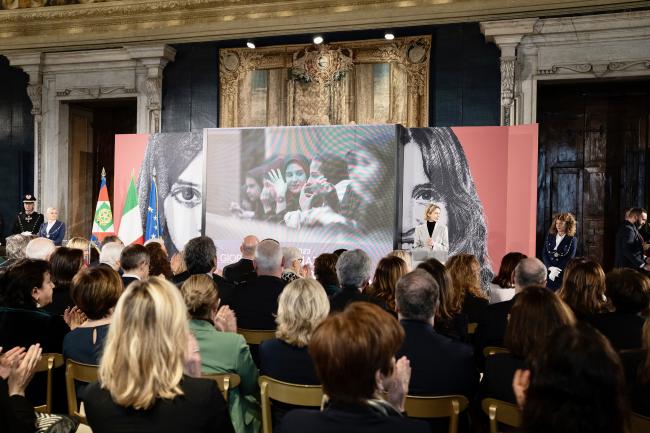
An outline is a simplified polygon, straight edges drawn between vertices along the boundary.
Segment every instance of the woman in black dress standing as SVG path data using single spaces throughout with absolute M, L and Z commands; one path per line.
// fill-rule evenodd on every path
M 546 237 L 543 249 L 543 261 L 549 272 L 547 282 L 547 287 L 555 292 L 561 287 L 563 276 L 563 272 L 568 261 L 576 255 L 577 241 L 575 236 L 576 232 L 576 221 L 574 216 L 570 213 L 562 213 L 554 215 L 553 222 Z

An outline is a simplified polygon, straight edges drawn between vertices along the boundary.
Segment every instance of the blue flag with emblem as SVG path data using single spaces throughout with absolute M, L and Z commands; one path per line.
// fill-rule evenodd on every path
M 155 175 L 152 179 L 151 184 L 148 203 L 145 236 L 145 241 L 156 238 L 160 238 L 162 234 L 162 231 L 160 227 L 158 208 L 158 200 L 156 180 L 155 181 Z

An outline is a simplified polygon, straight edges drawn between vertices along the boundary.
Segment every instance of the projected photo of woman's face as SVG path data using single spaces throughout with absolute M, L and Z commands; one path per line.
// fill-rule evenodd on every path
M 145 222 L 149 205 L 149 192 L 154 172 L 158 190 L 158 214 L 162 236 L 170 256 L 176 252 L 181 251 L 189 240 L 201 235 L 202 205 L 202 174 L 203 166 L 202 133 L 180 133 L 178 134 L 154 134 L 150 136 L 141 169 L 138 184 L 138 190 L 140 209 L 143 220 Z
M 407 247 L 413 243 L 415 227 L 425 223 L 425 209 L 431 202 L 441 207 L 438 222 L 447 226 L 449 235 L 449 256 L 461 253 L 475 254 L 481 264 L 481 281 L 486 287 L 492 278 L 492 271 L 487 248 L 487 227 L 482 205 L 477 193 L 467 160 L 461 145 L 451 128 L 410 128 L 404 130 L 404 162 L 402 200 L 402 223 L 401 244 Z
M 393 248 L 396 212 L 395 193 L 396 185 L 397 127 L 389 125 L 358 126 L 286 127 L 246 129 L 206 129 L 206 184 L 204 190 L 206 214 L 205 234 L 213 238 L 223 253 L 219 258 L 221 265 L 235 260 L 243 236 L 254 234 L 260 238 L 269 237 L 303 249 L 305 264 L 323 252 L 331 252 L 339 248 L 363 248 L 372 256 L 380 258 Z

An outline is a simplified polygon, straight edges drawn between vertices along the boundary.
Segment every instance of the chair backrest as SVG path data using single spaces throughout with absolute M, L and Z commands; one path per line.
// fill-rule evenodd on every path
M 468 334 L 474 334 L 476 330 L 478 323 L 474 322 L 470 323 L 468 323 L 468 328 L 467 330 Z
M 485 357 L 487 357 L 496 354 L 505 353 L 509 353 L 509 351 L 507 348 L 494 346 L 488 346 L 483 349 L 483 353 Z
M 449 425 L 449 433 L 456 433 L 458 429 L 459 414 L 467 408 L 469 404 L 468 400 L 465 396 L 459 395 L 435 396 L 415 396 L 407 395 L 404 406 L 407 416 L 418 418 L 450 418 Z
M 98 377 L 98 366 L 85 364 L 76 362 L 70 359 L 66 360 L 66 385 L 68 408 L 69 415 L 77 419 L 81 422 L 87 424 L 85 414 L 81 413 L 82 411 L 77 409 L 77 399 L 75 381 L 86 383 L 88 383 L 96 381 Z
M 521 423 L 521 411 L 516 405 L 500 400 L 490 398 L 482 399 L 481 405 L 483 410 L 489 417 L 490 429 L 490 433 L 498 433 L 498 423 L 502 423 L 512 427 L 519 427 Z
M 321 385 L 307 385 L 288 383 L 273 379 L 267 376 L 260 376 L 259 381 L 261 398 L 263 433 L 272 433 L 271 399 L 284 403 L 293 405 L 313 407 L 320 407 L 323 399 L 323 393 Z
M 210 379 L 215 381 L 219 387 L 223 395 L 225 400 L 228 401 L 228 396 L 229 390 L 238 387 L 241 381 L 240 375 L 233 373 L 215 373 L 213 374 L 202 374 L 202 378 Z
M 53 369 L 61 367 L 64 362 L 63 355 L 56 353 L 42 353 L 40 360 L 36 364 L 35 372 L 47 372 L 46 397 L 46 401 L 44 405 L 35 406 L 34 410 L 38 412 L 50 414 L 52 405 L 52 393 L 53 373 Z
M 245 338 L 246 342 L 250 345 L 258 345 L 263 341 L 275 338 L 275 330 L 262 330 L 242 329 L 240 328 L 236 331 Z
M 645 433 L 650 432 L 650 418 L 636 413 L 633 413 L 631 417 L 631 433 Z

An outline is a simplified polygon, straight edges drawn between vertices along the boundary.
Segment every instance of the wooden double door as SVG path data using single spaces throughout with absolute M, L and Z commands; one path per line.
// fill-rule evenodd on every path
M 577 220 L 578 254 L 592 258 L 603 264 L 606 270 L 612 267 L 614 260 L 614 249 L 616 229 L 623 219 L 625 210 L 634 206 L 650 206 L 649 146 L 650 80 L 584 83 L 539 84 L 537 116 L 540 125 L 539 140 L 537 237 L 537 249 L 540 256 L 545 236 L 556 212 L 572 212 Z

